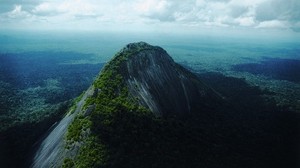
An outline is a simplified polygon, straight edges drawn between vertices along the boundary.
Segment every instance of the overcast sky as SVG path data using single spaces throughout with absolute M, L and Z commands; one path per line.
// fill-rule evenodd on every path
M 277 31 L 293 33 L 300 33 L 300 0 L 0 0 L 0 29 L 48 29 L 63 30 L 67 29 L 76 30 L 137 31 L 155 31 L 159 30 L 179 32 L 189 31 L 194 32 L 207 29 L 226 30 L 235 30 L 266 31 Z

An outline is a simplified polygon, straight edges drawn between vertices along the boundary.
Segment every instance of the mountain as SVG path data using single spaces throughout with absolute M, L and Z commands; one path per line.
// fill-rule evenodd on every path
M 72 164 L 90 167 L 95 160 L 105 160 L 108 162 L 102 163 L 98 163 L 98 165 L 120 164 L 122 161 L 116 158 L 114 159 L 115 154 L 110 154 L 111 151 L 117 150 L 131 146 L 142 149 L 147 144 L 156 148 L 161 145 L 165 147 L 175 145 L 164 140 L 159 139 L 166 136 L 178 138 L 178 130 L 167 130 L 172 129 L 170 124 L 178 125 L 182 129 L 186 129 L 180 126 L 188 116 L 194 116 L 198 113 L 204 114 L 218 110 L 225 106 L 225 102 L 221 96 L 211 88 L 202 82 L 192 73 L 173 61 L 166 51 L 160 47 L 150 45 L 144 42 L 130 43 L 120 51 L 115 56 L 102 70 L 94 83 L 81 99 L 78 103 L 73 113 L 69 113 L 53 130 L 44 141 L 36 153 L 32 166 L 33 167 L 49 166 L 54 164 L 73 165 Z M 116 142 L 128 144 L 124 146 L 113 145 L 112 149 L 102 149 L 102 146 L 110 146 Z M 142 138 L 144 142 L 135 142 L 135 144 L 129 145 L 134 137 L 138 139 Z M 147 142 L 145 138 L 150 136 L 157 137 L 151 142 Z M 152 149 L 149 146 L 147 150 L 150 158 L 155 156 L 149 153 Z M 118 155 L 131 156 L 123 152 L 117 151 Z M 85 155 L 91 155 L 96 158 L 86 158 Z M 136 157 L 134 160 L 138 158 L 142 161 L 146 163 L 143 158 Z M 136 130 L 140 126 L 146 127 Z M 164 152 L 156 156 L 165 155 Z M 96 157 L 95 152 L 100 152 Z M 66 139 L 63 138 L 65 134 Z M 117 138 L 114 136 L 121 136 Z M 137 160 L 135 164 L 139 163 Z
M 133 43 L 129 44 L 118 53 L 115 58 L 111 61 L 103 72 L 104 73 L 113 66 L 116 66 L 116 74 L 120 74 L 123 79 L 123 81 L 128 88 L 129 94 L 131 96 L 137 98 L 139 105 L 147 108 L 155 114 L 164 116 L 169 115 L 180 115 L 186 113 L 190 113 L 196 110 L 196 106 L 201 104 L 202 108 L 210 106 L 210 108 L 212 103 L 222 102 L 222 98 L 215 92 L 198 79 L 195 75 L 188 71 L 178 64 L 173 61 L 166 51 L 159 47 L 150 45 L 143 42 Z
M 101 71 L 91 87 L 80 97 L 78 101 L 62 121 L 53 128 L 42 142 L 33 159 L 32 167 L 114 167 L 120 168 L 125 167 L 229 167 L 273 167 L 280 166 L 275 158 L 279 158 L 280 153 L 289 151 L 281 147 L 286 131 L 282 131 L 293 127 L 293 125 L 276 125 L 279 129 L 274 129 L 272 123 L 279 121 L 275 116 L 281 116 L 272 109 L 268 112 L 263 111 L 236 109 L 234 102 L 230 102 L 209 86 L 200 80 L 197 76 L 173 61 L 166 51 L 160 47 L 147 44 L 143 42 L 129 44 L 114 56 Z M 280 141 L 273 141 L 272 136 L 278 137 Z M 283 158 L 291 159 L 290 154 Z

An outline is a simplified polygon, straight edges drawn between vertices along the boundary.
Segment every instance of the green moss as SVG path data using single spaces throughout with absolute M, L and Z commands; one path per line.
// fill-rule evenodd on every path
M 95 99 L 91 97 L 87 97 L 85 101 L 85 103 L 83 107 L 81 108 L 84 110 L 86 110 L 87 109 L 89 105 L 91 105 L 95 103 Z
M 78 115 L 70 125 L 68 128 L 67 134 L 66 138 L 69 145 L 73 143 L 74 141 L 78 141 L 82 140 L 82 132 L 88 129 L 91 125 L 91 121 L 87 118 L 81 115 Z
M 149 121 L 153 119 L 154 115 L 147 109 L 139 105 L 136 98 L 130 96 L 128 90 L 127 86 L 122 76 L 122 67 L 125 66 L 125 61 L 133 54 L 147 48 L 141 48 L 137 47 L 134 51 L 130 50 L 119 53 L 114 57 L 112 61 L 105 66 L 100 74 L 93 84 L 95 88 L 99 90 L 99 91 L 96 97 L 88 97 L 83 108 L 86 108 L 90 105 L 95 105 L 95 109 L 88 118 L 81 115 L 75 118 L 72 124 L 69 126 L 67 136 L 67 141 L 71 144 L 76 141 L 83 141 L 84 143 L 75 159 L 75 167 L 102 167 L 106 165 L 109 160 L 111 164 L 111 156 L 115 157 L 111 149 L 111 142 L 106 140 L 110 139 L 114 142 L 116 139 L 120 139 L 124 132 L 114 135 L 114 133 L 119 122 L 121 122 L 120 126 L 124 126 L 124 128 L 118 128 L 119 132 L 127 128 L 130 129 L 139 125 L 134 124 L 141 118 L 148 118 Z M 92 132 L 87 138 L 82 139 L 82 133 L 84 129 L 88 129 L 90 128 Z M 135 121 L 132 124 L 131 121 Z M 136 117 L 129 117 L 134 116 Z
M 150 115 L 150 111 L 143 107 L 139 106 L 136 99 L 129 96 L 127 87 L 121 74 L 122 74 L 121 70 L 124 63 L 133 52 L 123 52 L 117 54 L 111 62 L 105 66 L 101 73 L 95 81 L 93 85 L 99 91 L 96 97 L 88 97 L 83 108 L 85 108 L 93 104 L 96 106 L 90 117 L 84 117 L 81 115 L 75 118 L 72 124 L 69 126 L 67 136 L 67 141 L 71 143 L 75 141 L 84 141 L 84 144 L 81 148 L 79 154 L 76 158 L 75 167 L 96 167 L 105 165 L 107 159 L 110 155 L 110 153 L 106 151 L 107 142 L 102 140 L 108 137 L 104 137 L 107 131 L 110 135 L 112 130 L 110 126 L 118 122 L 114 119 L 121 113 L 132 113 L 138 111 L 142 114 L 149 113 Z M 82 130 L 87 129 L 92 128 L 92 133 L 88 139 L 82 140 Z M 99 134 L 98 131 L 102 127 L 105 129 L 104 134 Z M 141 48 L 137 48 L 137 50 L 141 50 Z
M 65 158 L 63 163 L 62 168 L 74 168 L 75 165 L 73 159 L 67 158 Z
M 83 168 L 90 167 L 88 168 L 97 167 L 100 166 L 98 165 L 105 166 L 107 162 L 107 151 L 104 145 L 103 146 L 95 136 L 90 136 L 86 141 L 85 145 L 81 147 L 79 154 L 75 162 L 76 167 L 81 168 Z
M 91 105 L 95 105 L 94 111 L 87 117 L 80 116 L 76 118 L 69 130 L 70 134 L 68 138 L 71 141 L 79 141 L 83 144 L 80 148 L 79 153 L 73 160 L 65 160 L 64 164 L 76 167 L 141 167 L 145 168 L 162 167 L 221 167 L 242 167 L 245 165 L 251 165 L 251 156 L 242 160 L 242 156 L 249 156 L 248 146 L 252 146 L 254 150 L 259 149 L 260 145 L 257 146 L 257 142 L 261 141 L 260 137 L 252 133 L 252 126 L 250 132 L 243 133 L 247 129 L 240 129 L 243 124 L 237 124 L 239 120 L 227 115 L 226 108 L 222 109 L 222 113 L 216 113 L 212 111 L 205 111 L 202 109 L 197 113 L 187 114 L 186 118 L 180 118 L 168 116 L 164 118 L 157 117 L 144 107 L 140 106 L 136 97 L 131 97 L 122 75 L 122 68 L 127 64 L 123 63 L 132 55 L 132 49 L 131 52 L 121 52 L 108 64 L 105 67 L 94 83 L 94 87 L 99 90 L 96 97 L 91 97 L 86 100 L 85 108 Z M 90 129 L 91 133 L 82 139 L 82 133 L 84 129 Z M 257 136 L 259 139 L 252 139 L 249 144 L 244 144 L 247 140 Z M 137 47 L 134 52 L 145 49 Z M 196 80 L 193 75 L 190 75 L 191 80 Z M 233 138 L 232 135 L 241 135 Z M 258 164 L 258 167 L 263 167 Z

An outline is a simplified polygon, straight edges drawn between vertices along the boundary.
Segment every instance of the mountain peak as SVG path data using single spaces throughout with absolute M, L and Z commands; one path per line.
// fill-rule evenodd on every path
M 126 45 L 123 49 L 121 49 L 119 53 L 135 52 L 147 49 L 152 49 L 156 48 L 156 47 L 149 44 L 145 42 L 141 42 L 143 41 L 140 42 L 130 43 Z
M 199 100 L 202 101 L 202 105 L 220 100 L 220 97 L 211 89 L 204 84 L 193 74 L 175 62 L 174 61 L 165 50 L 160 47 L 154 46 L 144 42 L 139 42 L 135 43 L 131 43 L 125 46 L 108 64 L 103 70 L 102 75 L 106 71 L 112 70 L 115 73 L 114 76 L 119 75 L 122 77 L 124 85 L 127 87 L 131 97 L 134 97 L 140 105 L 149 109 L 155 114 L 160 115 L 176 115 L 190 113 L 194 111 L 199 104 Z
M 140 42 L 136 42 L 127 44 L 124 48 L 126 49 L 130 49 L 145 48 L 149 48 L 153 47 L 153 46 L 145 42 L 141 41 Z
M 139 42 L 131 43 L 128 44 L 116 54 L 115 58 L 123 57 L 124 60 L 124 58 L 126 59 L 131 56 L 138 55 L 137 53 L 142 52 L 146 50 L 155 50 L 161 52 L 166 53 L 166 51 L 160 47 L 156 46 L 153 46 L 145 42 L 141 42 L 143 41 Z M 115 62 L 113 61 L 117 59 L 113 59 L 112 62 Z
M 211 112 L 218 112 L 223 101 L 218 94 L 202 82 L 193 74 L 174 61 L 165 50 L 159 47 L 152 46 L 144 42 L 127 44 L 102 70 L 92 85 L 77 104 L 75 112 L 65 117 L 56 127 L 42 144 L 34 160 L 33 167 L 37 167 L 55 165 L 77 165 L 74 167 L 103 167 L 106 163 L 106 159 L 116 167 L 122 167 L 123 163 L 123 156 L 134 156 L 128 158 L 139 161 L 139 155 L 143 161 L 150 156 L 150 158 L 155 157 L 160 154 L 159 159 L 164 158 L 162 163 L 168 160 L 168 151 L 179 144 L 176 141 L 168 141 L 171 139 L 177 139 L 179 134 L 177 128 L 169 130 L 174 124 L 181 127 L 185 130 L 183 122 L 185 117 L 192 118 L 197 114 L 202 121 L 211 122 Z M 176 142 L 173 147 L 164 149 L 167 153 L 160 153 L 159 149 L 172 142 Z M 125 146 L 118 146 L 134 143 L 128 146 L 135 152 L 123 150 Z M 136 152 L 145 150 L 150 149 L 142 154 Z M 66 132 L 66 142 L 62 141 Z M 146 167 L 144 166 L 127 166 L 130 167 Z M 117 158 L 117 160 L 109 160 L 109 158 Z M 159 152 L 153 154 L 153 150 Z M 140 165 L 146 165 L 142 161 Z M 69 125 L 73 118 L 75 120 Z M 152 145 L 157 146 L 152 149 Z M 177 148 L 180 150 L 186 148 Z

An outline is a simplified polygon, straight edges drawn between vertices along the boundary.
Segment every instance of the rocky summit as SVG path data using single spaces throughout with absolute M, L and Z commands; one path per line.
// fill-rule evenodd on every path
M 215 104 L 222 101 L 220 96 L 210 88 L 198 79 L 195 75 L 188 71 L 178 64 L 174 62 L 165 50 L 160 47 L 150 45 L 144 42 L 140 42 L 138 43 L 133 43 L 129 44 L 117 54 L 112 63 L 124 57 L 127 60 L 119 64 L 119 72 L 122 76 L 128 87 L 130 94 L 138 99 L 139 104 L 149 109 L 154 113 L 158 115 L 175 115 L 194 112 L 199 109 L 200 104 L 204 108 L 208 107 L 213 103 Z
M 169 167 L 177 168 L 207 167 L 211 168 L 222 167 L 238 168 L 243 167 L 283 167 L 278 163 L 290 163 L 280 161 L 281 153 L 286 153 L 290 143 L 278 143 L 271 138 L 276 136 L 284 142 L 287 130 L 291 131 L 293 124 L 287 125 L 276 124 L 276 128 L 268 124 L 278 122 L 278 118 L 282 115 L 281 111 L 267 111 L 257 108 L 250 110 L 237 105 L 232 99 L 224 98 L 219 93 L 203 82 L 197 76 L 173 61 L 166 51 L 160 47 L 150 45 L 144 42 L 138 42 L 127 45 L 110 60 L 101 71 L 90 88 L 79 98 L 65 118 L 49 131 L 48 136 L 42 141 L 33 158 L 31 167 L 62 167 L 66 168 L 77 167 L 133 168 L 138 167 L 148 168 Z M 286 155 L 284 160 L 294 157 L 296 152 Z
M 192 125 L 198 121 L 190 122 L 189 118 L 202 118 L 202 126 L 209 122 L 226 104 L 222 97 L 211 88 L 198 79 L 194 74 L 173 61 L 166 51 L 160 47 L 150 45 L 144 42 L 138 42 L 127 45 L 111 59 L 101 71 L 93 84 L 70 112 L 49 134 L 41 144 L 34 158 L 32 167 L 49 166 L 53 165 L 67 167 L 99 167 L 103 166 L 114 167 L 140 167 L 155 166 L 159 167 L 164 165 L 169 166 L 179 165 L 184 166 L 184 162 L 189 160 L 194 164 L 198 162 L 196 157 L 178 159 L 184 155 L 190 155 L 189 150 L 198 146 L 197 142 L 192 142 L 182 133 L 187 131 L 184 123 L 188 122 Z M 125 160 L 129 161 L 124 165 Z M 178 138 L 183 138 L 177 142 Z M 181 163 L 173 162 L 176 160 Z

